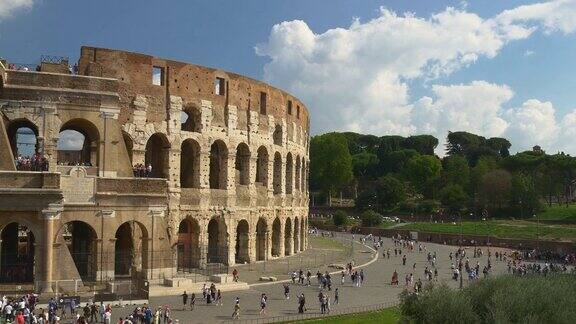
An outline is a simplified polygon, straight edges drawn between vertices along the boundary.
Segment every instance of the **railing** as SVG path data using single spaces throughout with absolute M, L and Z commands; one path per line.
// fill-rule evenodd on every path
M 45 55 L 41 55 L 41 57 L 40 61 L 44 63 L 51 63 L 60 64 L 63 62 L 69 62 L 69 58 L 68 57 L 60 56 Z
M 243 319 L 224 322 L 227 323 L 233 323 L 240 324 L 244 323 L 249 324 L 287 322 L 285 323 L 296 322 L 313 319 L 328 318 L 336 316 L 359 314 L 363 313 L 374 312 L 397 306 L 399 302 L 392 302 L 391 302 L 355 307 L 333 309 L 329 312 L 324 314 L 315 312 L 309 312 L 300 314 L 276 316 L 274 317 L 266 317 L 251 319 Z M 307 304 L 313 303 L 317 303 L 315 296 L 308 295 Z
M 49 189 L 60 189 L 60 174 L 56 173 L 42 172 L 29 172 L 7 171 L 0 171 L 0 188 L 26 188 Z

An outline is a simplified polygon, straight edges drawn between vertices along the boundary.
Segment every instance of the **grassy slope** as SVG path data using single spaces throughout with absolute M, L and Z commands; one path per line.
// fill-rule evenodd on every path
M 307 323 L 346 324 L 359 323 L 357 324 L 372 323 L 392 324 L 398 322 L 400 317 L 400 313 L 399 309 L 394 307 L 395 308 L 388 308 L 377 312 L 373 312 L 357 314 L 344 315 L 325 318 L 321 319 L 313 320 L 301 321 Z
M 431 232 L 453 233 L 458 234 L 462 230 L 462 234 L 481 235 L 490 235 L 502 238 L 531 239 L 537 239 L 539 231 L 540 239 L 549 240 L 569 240 L 576 241 L 576 226 L 562 225 L 545 225 L 541 224 L 538 229 L 537 224 L 533 222 L 521 221 L 500 221 L 478 222 L 468 222 L 464 221 L 461 227 L 459 223 L 454 224 L 450 223 L 413 223 L 399 228 L 406 229 Z
M 546 207 L 544 211 L 537 216 L 542 220 L 551 220 L 568 221 L 572 221 L 576 222 L 576 204 L 566 206 L 564 205 L 554 205 L 550 207 Z

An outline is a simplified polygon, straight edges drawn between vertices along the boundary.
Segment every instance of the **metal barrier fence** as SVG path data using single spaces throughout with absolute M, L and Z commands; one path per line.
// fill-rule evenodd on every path
M 323 319 L 338 316 L 374 312 L 397 306 L 399 302 L 388 302 L 377 304 L 364 306 L 334 309 L 329 312 L 324 314 L 320 313 L 308 313 L 289 315 L 251 319 L 240 319 L 227 321 L 224 323 L 248 324 L 271 323 L 275 323 L 284 322 L 288 323 L 314 319 Z

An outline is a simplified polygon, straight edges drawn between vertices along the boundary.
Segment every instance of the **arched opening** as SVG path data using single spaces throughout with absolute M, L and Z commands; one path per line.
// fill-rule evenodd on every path
M 40 146 L 39 148 L 38 133 L 38 129 L 33 123 L 26 119 L 19 119 L 11 121 L 8 125 L 7 132 L 12 152 L 17 164 L 17 169 L 23 171 L 43 171 L 47 164 L 43 157 L 39 156 Z
M 181 148 L 181 158 L 180 179 L 180 183 L 182 188 L 200 188 L 200 146 L 195 140 L 191 139 L 187 139 L 182 143 Z
M 250 152 L 248 147 L 245 143 L 241 143 L 237 146 L 236 153 L 235 165 L 236 175 L 235 173 L 236 184 L 241 185 L 249 185 L 250 156 Z
M 227 230 L 226 225 L 223 219 L 212 218 L 208 225 L 208 244 L 207 259 L 209 263 L 227 263 Z
M 276 257 L 280 256 L 280 253 L 281 227 L 280 219 L 277 216 L 273 223 L 272 230 L 272 255 Z
M 282 145 L 282 136 L 283 138 L 282 130 L 282 126 L 278 124 L 276 124 L 275 129 L 273 135 L 273 141 L 275 145 L 283 146 Z
M 239 220 L 236 231 L 236 235 L 235 258 L 235 262 L 240 264 L 244 263 L 249 262 L 249 223 L 245 220 Z
M 295 190 L 300 191 L 301 189 L 301 161 L 299 156 L 296 157 L 295 174 Z
M 99 152 L 99 145 L 100 137 L 97 127 L 87 120 L 81 119 L 73 119 L 61 125 L 57 147 L 57 160 L 59 165 L 67 165 L 98 166 Z
M 79 275 L 85 281 L 91 281 L 95 279 L 97 270 L 96 261 L 97 256 L 96 251 L 97 246 L 96 245 L 97 235 L 94 229 L 86 223 L 81 221 L 72 221 L 63 225 L 61 233 L 61 237 L 68 248 Z
M 306 225 L 307 220 L 308 219 L 304 218 L 301 220 L 300 227 L 301 225 L 300 234 L 300 239 L 299 241 L 300 251 L 304 251 L 305 247 L 305 237 L 307 233 L 307 223 Z
M 131 165 L 133 165 L 133 141 L 130 135 L 127 133 L 123 131 L 122 133 L 123 139 L 127 152 L 129 159 Z
M 180 222 L 178 230 L 177 253 L 177 263 L 178 271 L 189 271 L 192 269 L 199 267 L 200 253 L 199 237 L 200 229 L 198 222 L 192 218 L 186 218 Z
M 293 163 L 292 154 L 288 152 L 287 156 L 286 161 L 285 190 L 286 194 L 292 194 L 293 190 Z
M 142 224 L 133 221 L 129 221 L 120 225 L 117 230 L 115 236 L 115 264 L 114 262 L 115 277 L 128 277 L 133 275 L 137 272 L 145 269 L 147 262 L 147 256 L 148 252 L 147 245 L 147 240 L 148 236 L 145 228 Z
M 192 105 L 187 105 L 181 113 L 181 131 L 197 132 L 201 132 L 201 117 L 200 110 L 196 107 Z
M 302 192 L 307 192 L 306 178 L 307 174 L 306 169 L 306 163 L 303 157 L 302 160 L 302 167 L 300 183 L 301 181 L 301 188 Z
M 279 152 L 276 152 L 275 155 L 274 159 L 273 174 L 273 193 L 276 194 L 281 194 L 282 190 L 282 183 L 281 179 L 282 175 L 282 161 L 281 156 Z
M 164 134 L 160 133 L 154 133 L 148 140 L 146 145 L 145 160 L 145 165 L 148 169 L 148 177 L 157 178 L 168 178 L 168 165 L 169 153 L 170 145 L 168 140 Z
M 267 225 L 265 219 L 261 218 L 258 221 L 256 229 L 256 261 L 266 260 L 267 250 Z
M 298 253 L 296 252 L 300 251 L 300 226 L 299 219 L 296 217 L 294 221 L 294 241 L 293 239 L 294 247 L 294 253 Z
M 5 283 L 29 283 L 34 281 L 34 267 L 35 239 L 33 233 L 25 226 L 21 224 L 13 222 L 5 226 L 2 230 L 1 237 L 0 278 L 0 282 Z
M 210 168 L 209 181 L 211 189 L 227 189 L 227 175 L 228 155 L 228 151 L 226 146 L 224 142 L 220 140 L 216 140 L 211 146 L 210 157 Z
M 268 166 L 269 160 L 268 153 L 265 147 L 262 146 L 258 148 L 257 154 L 256 177 L 256 183 L 261 185 L 268 188 Z
M 285 255 L 288 256 L 292 254 L 292 223 L 290 218 L 287 218 L 285 223 L 284 238 Z

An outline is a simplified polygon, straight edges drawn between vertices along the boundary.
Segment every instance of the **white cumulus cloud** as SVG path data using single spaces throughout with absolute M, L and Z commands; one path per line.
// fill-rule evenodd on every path
M 7 18 L 9 17 L 15 12 L 22 9 L 28 9 L 32 7 L 34 3 L 34 0 L 0 0 L 0 18 Z
M 459 9 L 449 7 L 426 18 L 409 13 L 401 14 L 382 8 L 376 18 L 363 22 L 356 18 L 347 28 L 335 28 L 319 33 L 312 31 L 306 22 L 299 20 L 281 22 L 273 27 L 267 41 L 256 46 L 256 54 L 270 58 L 264 69 L 265 80 L 288 90 L 303 99 L 312 111 L 312 132 L 319 133 L 334 130 L 349 130 L 379 135 L 429 133 L 443 139 L 448 130 L 466 130 L 485 136 L 498 136 L 528 131 L 529 127 L 520 127 L 513 123 L 528 122 L 527 107 L 523 106 L 515 113 L 507 113 L 503 107 L 514 95 L 509 87 L 484 81 L 475 81 L 464 84 L 450 85 L 435 84 L 436 79 L 467 67 L 481 58 L 493 58 L 510 42 L 527 38 L 538 29 L 548 32 L 558 31 L 569 33 L 574 31 L 576 22 L 575 0 L 557 0 L 519 7 L 505 11 L 491 18 L 483 18 L 466 10 L 465 6 Z M 419 98 L 411 98 L 411 86 L 418 82 L 430 88 L 432 95 Z

